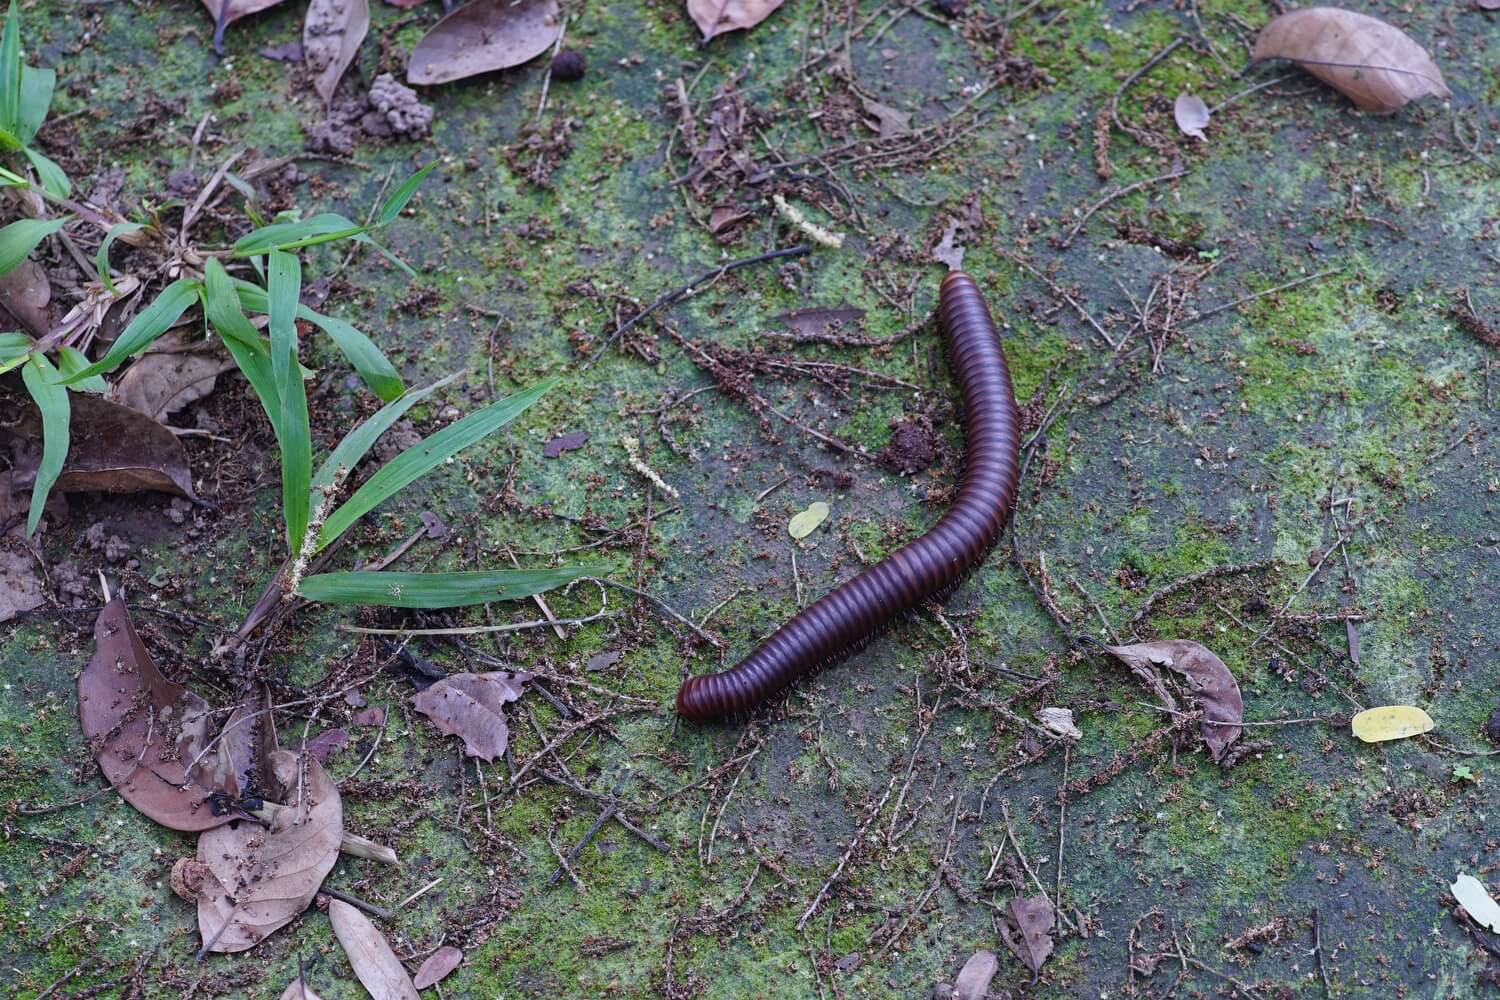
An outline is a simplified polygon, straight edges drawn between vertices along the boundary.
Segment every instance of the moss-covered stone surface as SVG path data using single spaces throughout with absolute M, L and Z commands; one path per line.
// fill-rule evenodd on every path
M 380 194 L 430 159 L 441 165 L 382 241 L 421 273 L 412 281 L 376 255 L 327 246 L 307 253 L 307 279 L 333 278 L 328 307 L 371 333 L 411 382 L 462 376 L 412 415 L 423 433 L 548 374 L 562 383 L 523 418 L 370 515 L 338 560 L 378 559 L 435 513 L 450 530 L 403 557 L 410 570 L 586 562 L 663 603 L 609 590 L 605 617 L 578 626 L 409 640 L 404 652 L 446 670 L 530 669 L 545 687 L 512 706 L 510 759 L 481 768 L 417 714 L 396 644 L 337 628 L 520 624 L 542 614 L 531 601 L 439 615 L 307 607 L 239 659 L 209 654 L 238 625 L 283 556 L 275 440 L 247 386 L 234 376 L 180 417 L 205 507 L 174 524 L 162 496 L 80 497 L 42 539 L 44 560 L 123 586 L 158 665 L 220 705 L 253 678 L 272 683 L 283 744 L 342 725 L 352 740 L 330 760 L 350 829 L 398 850 L 400 868 L 344 857 L 327 884 L 396 912 L 380 925 L 411 967 L 443 943 L 463 948 L 465 964 L 441 985 L 444 997 L 927 997 L 979 947 L 1000 954 L 995 996 L 1480 997 L 1495 989 L 1500 938 L 1455 919 L 1446 886 L 1464 870 L 1500 887 L 1491 714 L 1500 707 L 1497 353 L 1460 325 L 1456 307 L 1500 326 L 1495 16 L 1461 4 L 1359 6 L 1408 29 L 1441 64 L 1454 97 L 1375 117 L 1287 66 L 1241 69 L 1271 6 L 1243 0 L 1119 3 L 834 4 L 790 0 L 763 25 L 701 45 L 679 2 L 593 3 L 573 10 L 566 37 L 589 61 L 583 81 L 550 84 L 540 135 L 567 128 L 567 149 L 529 147 L 547 61 L 424 92 L 437 117 L 425 141 L 359 144 L 350 159 L 305 159 L 261 187 L 269 207 L 364 215 Z M 317 908 L 246 954 L 197 960 L 196 914 L 167 885 L 172 863 L 195 848 L 107 793 L 51 812 L 101 785 L 77 726 L 74 681 L 92 649 L 93 596 L 0 629 L 0 976 L 13 996 L 278 996 L 300 966 L 323 998 L 364 996 Z M 301 4 L 235 23 L 218 58 L 200 5 L 33 3 L 27 50 L 60 76 L 44 143 L 87 195 L 118 169 L 121 206 L 167 202 L 174 171 L 206 178 L 237 150 L 296 155 L 323 111 L 300 69 L 256 54 L 300 35 Z M 1028 419 L 1028 462 L 1010 535 L 941 608 L 920 612 L 756 718 L 706 728 L 676 722 L 671 702 L 682 676 L 729 666 L 790 613 L 934 522 L 962 465 L 957 399 L 931 322 L 941 267 L 929 252 L 955 220 L 965 265 L 989 295 Z M 1239 677 L 1252 752 L 1223 769 L 1123 666 L 1071 643 L 1033 591 L 1045 585 L 1075 634 L 1197 639 Z M 307 337 L 314 434 L 324 449 L 376 405 L 327 342 Z M 845 243 L 730 272 L 649 318 L 584 365 L 638 309 L 718 265 L 806 240 L 772 205 L 777 193 Z M 1033 979 L 996 936 L 1006 902 L 1041 887 L 1062 904 L 1056 951 Z M 392 70 L 441 9 L 379 6 L 349 93 Z M 1351 713 L 1389 702 L 1423 706 L 1437 723 L 1432 737 L 1368 746 L 1349 735 Z M 865 313 L 835 333 L 893 341 L 868 347 L 790 343 L 780 313 L 847 305 Z M 873 461 L 902 419 L 931 422 L 936 462 L 905 476 Z M 740 156 L 695 177 L 692 158 L 733 90 Z M 1177 133 L 1171 103 L 1183 91 L 1218 106 L 1204 143 Z M 1083 741 L 1051 742 L 1027 724 L 1044 705 L 1073 709 Z M 585 584 L 546 600 L 560 619 L 598 612 L 598 588 Z M 820 499 L 833 515 L 800 545 L 787 538 L 787 518 Z M 109 561 L 84 536 L 99 521 L 130 544 L 135 565 Z M 909 113 L 912 131 L 878 141 L 865 100 Z M 1127 625 L 1158 588 L 1217 566 L 1260 565 L 1184 586 Z M 611 819 L 559 870 L 610 799 L 666 853 Z M 389 712 L 384 730 L 353 725 L 348 687 Z M 236 194 L 213 210 L 223 237 L 248 228 Z M 632 470 L 625 435 L 678 499 Z M 546 459 L 544 442 L 579 429 L 583 448 Z

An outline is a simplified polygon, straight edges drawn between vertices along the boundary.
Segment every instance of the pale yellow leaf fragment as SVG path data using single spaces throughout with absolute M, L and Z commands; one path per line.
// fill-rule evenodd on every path
M 1478 923 L 1496 933 L 1500 933 L 1500 906 L 1479 880 L 1468 874 L 1459 874 L 1450 887 L 1451 892 L 1467 914 Z
M 804 510 L 793 516 L 788 523 L 788 532 L 793 539 L 801 539 L 807 537 L 827 518 L 829 511 L 827 503 L 820 501 L 812 503 Z
M 1431 731 L 1434 727 L 1433 721 L 1425 711 L 1413 706 L 1393 705 L 1372 708 L 1358 714 L 1351 720 L 1351 728 L 1354 735 L 1365 742 L 1377 742 L 1407 738 Z

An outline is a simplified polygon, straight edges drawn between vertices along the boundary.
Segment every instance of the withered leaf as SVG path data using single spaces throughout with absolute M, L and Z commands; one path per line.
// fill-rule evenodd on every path
M 866 312 L 861 308 L 846 306 L 840 307 L 814 307 L 787 312 L 777 316 L 789 329 L 802 337 L 818 337 L 840 328 L 856 329 Z
M 222 41 L 224 32 L 228 25 L 238 20 L 277 5 L 283 0 L 202 0 L 206 8 L 215 19 L 215 28 L 213 43 L 216 51 L 222 51 Z
M 1194 699 L 1205 714 L 1200 730 L 1214 760 L 1219 761 L 1228 747 L 1242 734 L 1243 702 L 1237 680 L 1218 657 L 1199 643 L 1187 640 L 1163 640 L 1131 645 L 1105 647 L 1133 669 L 1149 669 L 1148 664 L 1165 667 L 1185 676 L 1192 690 Z
M 306 984 L 305 980 L 300 977 L 288 985 L 277 1000 L 323 1000 L 320 996 Z
M 166 427 L 142 413 L 88 393 L 71 393 L 70 441 L 67 456 L 55 488 L 64 492 L 113 492 L 124 493 L 155 490 L 192 498 L 191 476 L 186 453 L 177 437 Z M 15 488 L 31 488 L 43 450 L 40 411 L 28 400 L 21 404 L 19 421 L 11 429 Z
M 1174 103 L 1174 118 L 1179 130 L 1188 136 L 1206 141 L 1204 130 L 1210 123 L 1210 110 L 1201 99 L 1191 94 L 1184 93 L 1178 95 Z
M 314 757 L 322 764 L 326 764 L 331 755 L 349 743 L 349 733 L 341 727 L 327 730 L 308 740 L 305 745 L 306 752 Z
M 161 422 L 189 404 L 209 395 L 214 389 L 217 376 L 235 367 L 233 360 L 214 342 L 195 335 L 187 328 L 170 331 L 151 345 L 149 349 L 135 360 L 111 386 L 106 398 Z
M 1052 932 L 1055 920 L 1053 908 L 1045 894 L 1031 897 L 1011 899 L 1006 907 L 1005 916 L 998 925 L 1003 941 L 1030 972 L 1036 974 L 1053 950 Z
M 41 337 L 47 333 L 51 325 L 48 306 L 51 299 L 50 282 L 44 269 L 36 262 L 28 259 L 0 277 L 0 306 L 22 327 L 36 337 Z
M 206 877 L 198 898 L 198 921 L 204 951 L 229 953 L 247 950 L 298 916 L 308 906 L 337 859 L 342 838 L 342 808 L 338 790 L 316 759 L 279 749 L 270 756 L 277 781 L 290 790 L 292 800 L 271 811 L 270 828 L 245 819 L 204 832 L 199 838 L 197 859 L 209 867 L 213 877 Z
M 730 31 L 752 28 L 760 23 L 782 5 L 783 0 L 687 0 L 687 11 L 700 30 L 704 41 Z
M 448 676 L 416 695 L 413 703 L 418 712 L 426 715 L 438 729 L 447 734 L 460 736 L 464 741 L 467 754 L 492 762 L 503 754 L 508 744 L 508 729 L 502 706 L 519 698 L 523 690 L 522 685 L 532 677 L 531 673 L 495 671 L 481 674 L 466 673 Z
M 414 986 L 420 990 L 440 981 L 450 974 L 463 961 L 463 952 L 454 946 L 445 946 L 440 948 L 423 962 L 414 979 Z
M 547 458 L 558 458 L 565 452 L 582 448 L 589 438 L 588 432 L 580 430 L 560 435 L 551 439 L 544 444 L 543 455 Z
M 956 239 L 961 226 L 959 220 L 951 220 L 945 228 L 941 240 L 932 250 L 932 255 L 935 260 L 946 265 L 952 270 L 962 270 L 965 248 L 956 244 Z
M 911 114 L 865 97 L 862 101 L 864 111 L 874 119 L 874 127 L 880 139 L 894 138 L 908 134 L 911 130 Z
M 315 74 L 314 87 L 326 103 L 331 102 L 340 80 L 354 59 L 370 25 L 368 0 L 311 0 L 305 17 L 302 44 L 305 61 L 310 71 Z
M 385 707 L 373 706 L 354 713 L 351 717 L 351 723 L 356 726 L 369 727 L 380 727 L 385 725 L 387 715 Z
M 408 62 L 407 83 L 421 85 L 441 84 L 481 73 L 518 66 L 540 55 L 553 45 L 561 28 L 557 0 L 476 0 L 440 19 L 415 46 Z
M 334 899 L 329 902 L 328 915 L 338 940 L 345 951 L 356 976 L 375 1000 L 420 1000 L 417 990 L 385 938 L 366 916 L 350 904 Z
M 215 776 L 219 766 L 214 750 L 203 753 L 210 740 L 210 709 L 203 700 L 180 685 L 164 679 L 133 628 L 123 599 L 117 595 L 104 608 L 95 622 L 96 651 L 78 679 L 80 726 L 105 777 L 132 806 L 162 825 L 181 831 L 203 831 L 227 823 L 233 815 L 216 816 L 208 801 L 211 792 L 226 790 L 217 786 Z
M 983 1000 L 998 969 L 997 957 L 990 951 L 980 950 L 970 957 L 963 967 L 954 983 L 953 1000 Z
M 278 748 L 269 686 L 262 684 L 248 692 L 225 722 L 220 732 L 217 750 L 219 780 L 215 784 L 234 798 L 261 798 L 279 802 L 286 800 L 287 790 L 279 781 L 272 763 L 272 755 Z
M 1275 18 L 1260 31 L 1253 52 L 1253 60 L 1284 58 L 1300 64 L 1305 70 L 1346 95 L 1365 111 L 1384 113 L 1396 111 L 1410 101 L 1428 95 L 1445 99 L 1451 96 L 1441 72 L 1424 48 L 1399 29 L 1370 15 L 1329 7 L 1315 7 L 1292 11 Z
M 38 563 L 20 539 L 0 537 L 0 622 L 8 621 L 18 614 L 41 606 L 46 601 L 41 580 L 37 572 Z

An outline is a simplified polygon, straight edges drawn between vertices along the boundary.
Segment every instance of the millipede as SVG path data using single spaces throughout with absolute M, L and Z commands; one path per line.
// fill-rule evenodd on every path
M 843 660 L 859 650 L 890 623 L 926 601 L 947 596 L 998 540 L 1009 518 L 1019 478 L 1020 423 L 1008 368 L 995 325 L 976 282 L 965 272 L 951 271 L 942 281 L 937 309 L 944 343 L 962 401 L 965 444 L 957 497 L 939 521 L 927 532 L 800 611 L 731 669 L 687 679 L 679 689 L 676 706 L 681 717 L 700 722 L 742 715 L 769 701 L 803 676 Z

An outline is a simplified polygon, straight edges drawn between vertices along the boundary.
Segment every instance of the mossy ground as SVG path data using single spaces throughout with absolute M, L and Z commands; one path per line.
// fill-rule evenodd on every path
M 384 670 L 384 651 L 333 626 L 402 622 L 391 615 L 308 610 L 276 637 L 259 669 L 287 700 L 332 675 L 392 712 L 379 748 L 366 730 L 334 762 L 349 828 L 397 848 L 401 869 L 343 859 L 328 883 L 386 907 L 441 879 L 384 927 L 403 957 L 458 943 L 468 960 L 443 986 L 446 996 L 923 997 L 979 947 L 1002 954 L 995 990 L 1045 998 L 1165 995 L 1181 969 L 1193 995 L 1324 995 L 1323 972 L 1339 997 L 1479 997 L 1486 959 L 1449 915 L 1443 892 L 1456 871 L 1494 872 L 1494 775 L 1479 730 L 1497 703 L 1494 352 L 1460 332 L 1448 313 L 1467 286 L 1480 315 L 1494 317 L 1496 22 L 1469 7 L 1378 8 L 1430 45 L 1456 96 L 1373 118 L 1299 75 L 1218 111 L 1205 144 L 1176 135 L 1170 103 L 1184 89 L 1215 104 L 1270 75 L 1236 76 L 1266 8 L 1254 2 L 971 4 L 961 29 L 925 7 L 790 1 L 759 28 L 701 46 L 679 3 L 589 4 L 568 27 L 591 67 L 581 84 L 553 84 L 545 119 L 578 118 L 572 149 L 543 189 L 514 174 L 503 154 L 537 113 L 541 64 L 434 90 L 435 133 L 421 145 L 360 146 L 352 163 L 306 161 L 299 205 L 361 214 L 388 179 L 436 157 L 443 164 L 386 240 L 423 273 L 412 283 L 370 254 L 345 269 L 335 308 L 370 331 L 413 381 L 462 370 L 464 387 L 415 412 L 423 426 L 549 373 L 564 384 L 513 427 L 371 517 L 355 548 L 382 553 L 432 509 L 453 531 L 407 557 L 410 566 L 497 566 L 588 542 L 577 518 L 619 526 L 650 516 L 649 535 L 581 554 L 699 620 L 726 642 L 721 654 L 640 606 L 557 637 L 539 630 L 474 641 L 488 656 L 549 672 L 578 707 L 610 703 L 571 679 L 645 700 L 562 746 L 574 774 L 672 847 L 668 856 L 608 823 L 576 861 L 581 887 L 548 876 L 597 815 L 597 804 L 551 784 L 510 785 L 506 767 L 477 768 L 409 709 L 410 684 Z M 1080 631 L 1122 626 L 1154 588 L 1218 564 L 1275 559 L 1274 570 L 1203 583 L 1157 606 L 1139 634 L 1202 640 L 1239 676 L 1250 720 L 1344 716 L 1358 704 L 1420 703 L 1443 741 L 1362 746 L 1337 722 L 1247 729 L 1265 748 L 1223 771 L 1190 744 L 1149 752 L 1059 814 L 1057 787 L 1104 767 L 1166 723 L 1124 669 L 1072 655 L 1004 545 L 951 599 L 945 615 L 967 641 L 971 685 L 1000 700 L 1056 662 L 1057 683 L 1012 707 L 1072 706 L 1085 739 L 985 785 L 1026 754 L 1015 723 L 936 685 L 953 643 L 936 617 L 920 613 L 748 726 L 675 726 L 670 703 L 681 675 L 730 663 L 804 601 L 910 538 L 935 517 L 958 454 L 909 481 L 854 460 L 709 391 L 657 418 L 667 394 L 710 384 L 666 332 L 748 348 L 793 307 L 858 305 L 870 336 L 891 334 L 931 311 L 941 270 L 924 253 L 971 196 L 984 221 L 961 242 L 1000 319 L 1020 398 L 1070 396 L 1030 465 L 1012 530 L 1031 573 L 1044 552 L 1059 604 Z M 166 887 L 169 866 L 193 845 L 104 794 L 76 808 L 0 819 L 0 952 L 15 995 L 277 995 L 302 961 L 322 997 L 360 996 L 325 919 L 313 911 L 248 954 L 196 963 L 193 911 Z M 232 26 L 227 61 L 209 52 L 210 20 L 195 3 L 32 5 L 28 48 L 61 74 L 55 110 L 79 186 L 119 165 L 127 202 L 161 195 L 168 172 L 192 162 L 203 172 L 247 144 L 271 156 L 299 151 L 317 99 L 255 50 L 296 36 L 301 8 L 291 4 Z M 214 631 L 232 631 L 278 562 L 277 470 L 270 431 L 251 420 L 231 447 L 189 439 L 216 511 L 199 514 L 192 539 L 167 524 L 157 497 L 75 501 L 72 520 L 47 536 L 47 558 L 95 567 L 82 528 L 101 519 L 137 547 L 140 570 L 119 574 L 162 667 L 223 701 L 244 676 L 206 656 Z M 897 164 L 832 162 L 839 197 L 818 180 L 774 182 L 817 221 L 849 233 L 844 249 L 735 273 L 641 327 L 644 339 L 584 370 L 577 359 L 637 306 L 723 261 L 796 242 L 760 187 L 720 192 L 755 216 L 727 247 L 706 232 L 709 204 L 673 182 L 688 166 L 669 90 L 682 77 L 703 119 L 710 93 L 734 75 L 765 122 L 749 148 L 763 167 L 830 148 L 845 82 L 802 57 L 864 22 L 842 76 L 926 126 L 956 114 L 962 137 Z M 89 615 L 62 614 L 8 627 L 0 659 L 4 801 L 61 804 L 99 786 L 74 717 L 73 680 L 90 652 Z M 952 387 L 931 328 L 887 349 L 796 349 L 919 385 L 920 393 L 757 381 L 771 403 L 872 452 L 904 411 L 928 412 L 956 447 Z M 1067 934 L 1035 983 L 996 940 L 995 909 L 1032 884 L 1003 861 L 1002 799 L 1029 864 L 1087 934 Z M 1218 265 L 1185 296 L 1170 338 L 1094 377 L 1109 351 L 1082 318 L 1011 255 L 1047 273 L 1119 337 L 1158 278 Z M 1188 40 L 1122 95 L 1120 111 L 1161 145 L 1154 152 L 1114 129 L 1109 182 L 1095 175 L 1095 119 L 1127 76 L 1180 35 Z M 313 343 L 321 445 L 371 407 L 330 352 Z M 363 74 L 392 69 L 439 10 L 377 6 Z M 1130 970 L 1131 928 L 1156 909 L 1199 963 Z M 1107 204 L 1065 248 L 1061 238 L 1106 192 L 1176 166 L 1186 174 Z M 1285 602 L 1299 615 L 1361 609 L 1357 663 L 1341 622 L 1268 624 Z M 617 442 L 633 434 L 681 501 L 649 493 Z M 785 519 L 818 498 L 834 515 L 793 557 Z M 1000 46 L 1045 76 L 1008 82 L 961 108 L 1002 66 Z M 1155 239 L 1193 244 L 1178 261 L 1111 225 L 1126 213 Z M 796 924 L 864 824 L 866 835 L 814 917 Z M 516 711 L 510 768 L 532 760 L 542 740 Z M 591 433 L 585 449 L 545 460 L 543 441 L 576 428 Z M 228 379 L 211 405 L 256 415 L 245 386 Z M 462 623 L 532 619 L 530 604 L 456 616 Z M 1259 952 L 1221 947 L 1251 928 L 1280 921 Z M 539 696 L 522 703 L 549 735 L 569 724 Z M 1349 592 L 1341 554 L 1303 582 L 1349 521 Z M 1193 313 L 1317 274 L 1315 279 L 1191 322 Z M 595 610 L 583 589 L 548 599 L 560 617 Z M 453 647 L 416 645 L 451 671 L 467 668 Z M 311 254 L 310 278 L 338 268 L 340 247 Z M 1137 956 L 1167 933 L 1145 920 Z M 605 649 L 623 654 L 603 671 L 584 664 Z M 185 610 L 198 631 L 146 609 Z M 335 703 L 314 729 L 348 721 Z

